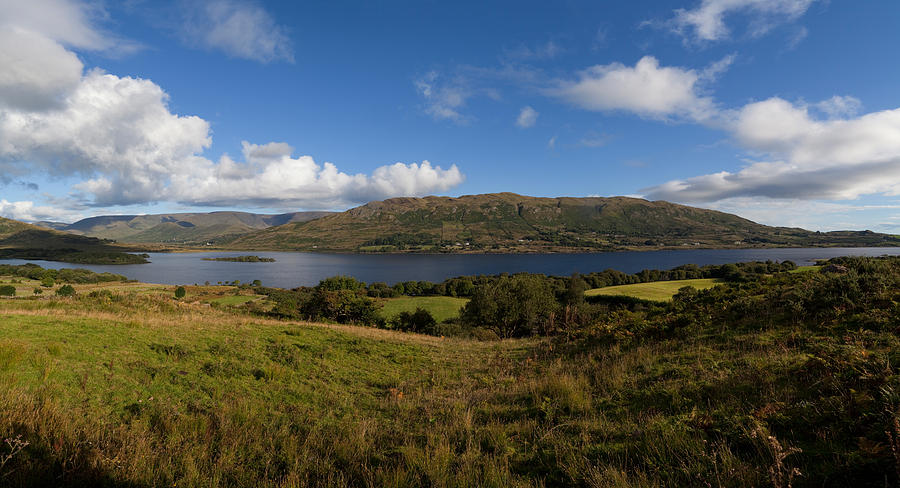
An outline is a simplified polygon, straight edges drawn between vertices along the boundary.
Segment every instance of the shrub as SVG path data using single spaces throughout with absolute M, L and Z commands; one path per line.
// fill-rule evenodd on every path
M 41 286 L 48 288 L 52 288 L 55 284 L 55 279 L 51 276 L 44 276 L 41 280 Z
M 56 294 L 57 296 L 66 297 L 74 296 L 76 293 L 75 288 L 70 285 L 66 284 L 68 285 L 64 285 L 57 289 Z
M 16 290 L 15 286 L 11 285 L 0 285 L 0 296 L 15 296 L 16 294 Z
M 394 322 L 398 330 L 421 333 L 431 333 L 436 325 L 436 321 L 428 310 L 416 307 L 416 311 L 412 313 L 405 311 L 400 313 L 394 318 Z
M 39 287 L 34 287 L 33 292 L 34 295 L 39 295 L 43 293 L 43 290 Z
M 182 286 L 178 286 L 175 290 L 174 295 L 176 299 L 180 299 L 184 298 L 186 294 L 186 289 Z

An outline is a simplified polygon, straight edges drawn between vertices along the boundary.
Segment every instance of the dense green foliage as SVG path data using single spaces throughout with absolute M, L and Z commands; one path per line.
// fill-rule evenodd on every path
M 57 270 L 51 269 L 45 269 L 35 264 L 30 263 L 22 265 L 14 265 L 0 264 L 0 276 L 14 276 L 32 279 L 41 281 L 43 286 L 52 287 L 56 282 L 81 284 L 110 282 L 127 280 L 126 276 L 109 273 L 98 273 L 85 269 L 77 268 L 73 269 L 67 268 Z
M 174 295 L 176 299 L 180 299 L 184 298 L 186 294 L 186 289 L 182 286 L 178 286 L 175 290 Z
M 0 296 L 15 296 L 16 294 L 16 287 L 11 285 L 0 285 Z
M 76 291 L 72 285 L 67 284 L 63 285 L 56 290 L 56 295 L 63 297 L 70 297 L 75 295 Z

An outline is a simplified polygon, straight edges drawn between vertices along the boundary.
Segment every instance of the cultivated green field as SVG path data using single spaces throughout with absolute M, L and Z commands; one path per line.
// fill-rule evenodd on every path
M 460 311 L 468 301 L 469 299 L 441 296 L 413 297 L 406 296 L 382 300 L 383 307 L 380 311 L 380 315 L 387 319 L 392 318 L 401 312 L 414 312 L 418 308 L 422 308 L 430 312 L 437 322 L 441 322 L 444 320 L 457 317 Z
M 715 286 L 719 281 L 715 279 L 690 279 L 686 280 L 663 281 L 614 286 L 592 289 L 585 292 L 585 296 L 595 296 L 599 295 L 616 296 L 627 296 L 645 300 L 660 301 L 670 300 L 682 287 L 690 286 L 698 289 L 706 289 Z

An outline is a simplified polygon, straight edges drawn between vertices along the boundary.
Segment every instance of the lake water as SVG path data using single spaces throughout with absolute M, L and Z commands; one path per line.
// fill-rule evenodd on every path
M 138 265 L 76 265 L 50 261 L 0 260 L 4 264 L 21 264 L 33 262 L 47 268 L 85 268 L 98 272 L 118 273 L 143 282 L 165 284 L 204 284 L 238 280 L 248 282 L 258 279 L 266 286 L 289 288 L 314 285 L 324 278 L 337 275 L 349 275 L 366 282 L 384 281 L 390 284 L 402 281 L 421 280 L 436 282 L 455 276 L 525 272 L 567 276 L 575 272 L 588 273 L 610 268 L 631 274 L 644 269 L 669 269 L 689 263 L 700 265 L 769 260 L 778 261 L 791 260 L 799 265 L 812 264 L 814 260 L 842 256 L 867 256 L 900 255 L 900 248 L 792 248 L 788 249 L 746 249 L 718 250 L 702 249 L 632 252 L 568 254 L 338 254 L 279 252 L 251 252 L 150 253 L 150 263 Z M 245 263 L 205 261 L 205 257 L 233 257 L 248 254 L 277 259 L 275 263 Z

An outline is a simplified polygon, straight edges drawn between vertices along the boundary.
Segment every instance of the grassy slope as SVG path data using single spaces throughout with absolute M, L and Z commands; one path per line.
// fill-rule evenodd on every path
M 682 287 L 690 286 L 698 289 L 706 289 L 715 286 L 719 280 L 711 279 L 689 279 L 685 280 L 662 281 L 614 286 L 592 289 L 585 292 L 585 296 L 596 296 L 600 295 L 617 296 L 628 296 L 645 300 L 662 301 L 670 300 Z
M 468 299 L 442 296 L 411 297 L 406 296 L 381 300 L 382 307 L 380 311 L 381 316 L 389 319 L 402 312 L 414 312 L 418 308 L 422 308 L 430 312 L 437 322 L 441 322 L 447 319 L 457 317 L 461 309 L 468 301 Z
M 624 246 L 643 248 L 676 247 L 698 243 L 705 246 L 728 247 L 760 245 L 885 244 L 892 238 L 876 234 L 816 234 L 805 230 L 767 227 L 733 215 L 659 201 L 655 202 L 625 197 L 603 198 L 538 198 L 506 193 L 458 197 L 396 198 L 369 204 L 312 221 L 270 228 L 240 237 L 227 245 L 231 248 L 354 251 L 365 249 L 377 239 L 388 239 L 415 233 L 427 250 L 443 242 L 445 250 L 482 250 L 525 251 L 571 249 L 615 249 Z M 470 247 L 455 245 L 470 242 Z
M 113 300 L 0 300 L 0 438 L 21 435 L 32 444 L 1 469 L 9 486 L 73 485 L 163 486 L 771 486 L 770 470 L 782 476 L 796 466 L 802 473 L 793 486 L 843 486 L 859 476 L 896 481 L 889 468 L 890 450 L 876 431 L 847 445 L 831 441 L 834 422 L 869 424 L 874 420 L 860 414 L 895 398 L 898 340 L 892 332 L 860 331 L 852 335 L 804 327 L 740 326 L 716 322 L 664 339 L 633 343 L 555 343 L 539 340 L 480 343 L 353 327 L 279 322 L 232 314 L 159 296 L 126 293 Z M 806 290 L 823 278 L 811 273 L 791 276 Z M 804 452 L 790 453 L 800 438 Z

